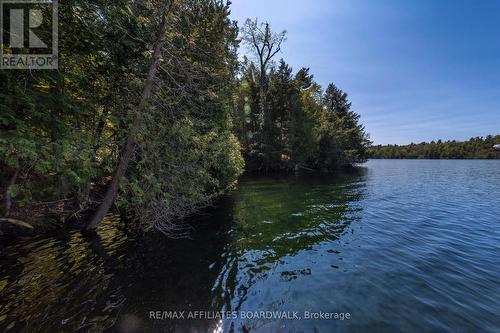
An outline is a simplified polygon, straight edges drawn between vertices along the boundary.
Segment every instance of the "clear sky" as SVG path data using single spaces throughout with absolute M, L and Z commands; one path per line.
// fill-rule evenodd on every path
M 275 30 L 288 30 L 288 38 L 279 57 L 283 57 L 296 71 L 301 67 L 310 67 L 311 72 L 323 87 L 332 82 L 348 93 L 353 106 L 376 144 L 396 143 L 401 144 L 442 139 L 464 140 L 474 136 L 500 134 L 500 1 L 449 0 L 233 0 L 231 17 L 242 24 L 247 17 L 268 21 Z

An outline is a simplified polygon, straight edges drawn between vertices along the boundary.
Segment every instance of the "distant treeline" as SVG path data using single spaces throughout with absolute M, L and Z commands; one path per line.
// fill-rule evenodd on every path
M 489 135 L 486 137 L 476 137 L 464 142 L 454 141 L 431 141 L 430 143 L 424 142 L 416 144 L 412 143 L 408 145 L 374 145 L 369 150 L 369 154 L 371 158 L 406 159 L 500 159 L 500 151 L 493 148 L 493 146 L 500 143 L 500 135 L 493 136 Z

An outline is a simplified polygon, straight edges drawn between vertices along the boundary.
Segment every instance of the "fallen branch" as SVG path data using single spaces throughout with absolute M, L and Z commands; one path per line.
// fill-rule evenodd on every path
M 295 168 L 296 170 L 299 169 L 304 169 L 310 171 L 315 171 L 317 170 L 313 169 L 300 165 L 297 164 Z
M 13 224 L 17 226 L 24 227 L 30 229 L 34 229 L 34 227 L 28 223 L 23 221 L 11 218 L 0 218 L 0 222 L 4 222 Z
M 73 198 L 64 198 L 66 199 L 62 199 L 53 201 L 39 202 L 35 202 L 34 205 L 50 205 L 60 203 L 71 200 L 75 199 Z

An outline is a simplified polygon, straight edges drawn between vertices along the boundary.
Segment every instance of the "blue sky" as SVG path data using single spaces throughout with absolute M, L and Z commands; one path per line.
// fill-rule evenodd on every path
M 288 30 L 288 38 L 279 57 L 283 57 L 296 71 L 301 67 L 309 67 L 318 82 L 325 87 L 331 81 L 348 93 L 354 109 L 358 113 L 375 143 L 394 143 L 401 144 L 442 139 L 464 140 L 474 136 L 500 134 L 500 1 L 422 0 L 287 0 L 233 0 L 231 17 L 242 24 L 247 17 L 268 21 L 275 30 Z

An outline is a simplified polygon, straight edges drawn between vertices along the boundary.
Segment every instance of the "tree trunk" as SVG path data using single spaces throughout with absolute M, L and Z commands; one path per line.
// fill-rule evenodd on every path
M 20 164 L 16 169 L 8 184 L 5 192 L 4 201 L 4 216 L 7 217 L 10 215 L 10 211 L 12 203 L 12 199 L 10 194 L 9 191 L 11 186 L 15 185 L 18 176 L 21 168 Z
M 259 111 L 258 128 L 261 132 L 264 126 L 265 113 L 265 109 L 266 87 L 266 76 L 265 65 L 261 64 L 259 88 Z
M 160 25 L 159 34 L 154 48 L 153 59 L 148 72 L 140 102 L 134 116 L 129 135 L 128 135 L 125 149 L 121 157 L 115 174 L 107 190 L 103 201 L 95 213 L 90 222 L 86 225 L 85 230 L 94 230 L 99 226 L 103 219 L 110 209 L 114 202 L 120 186 L 120 179 L 124 176 L 135 149 L 136 143 L 136 136 L 140 123 L 140 114 L 144 112 L 149 99 L 150 99 L 161 55 L 161 51 L 166 39 L 165 35 L 167 26 L 167 18 L 173 6 L 174 0 L 171 0 L 166 11 L 163 13 Z

